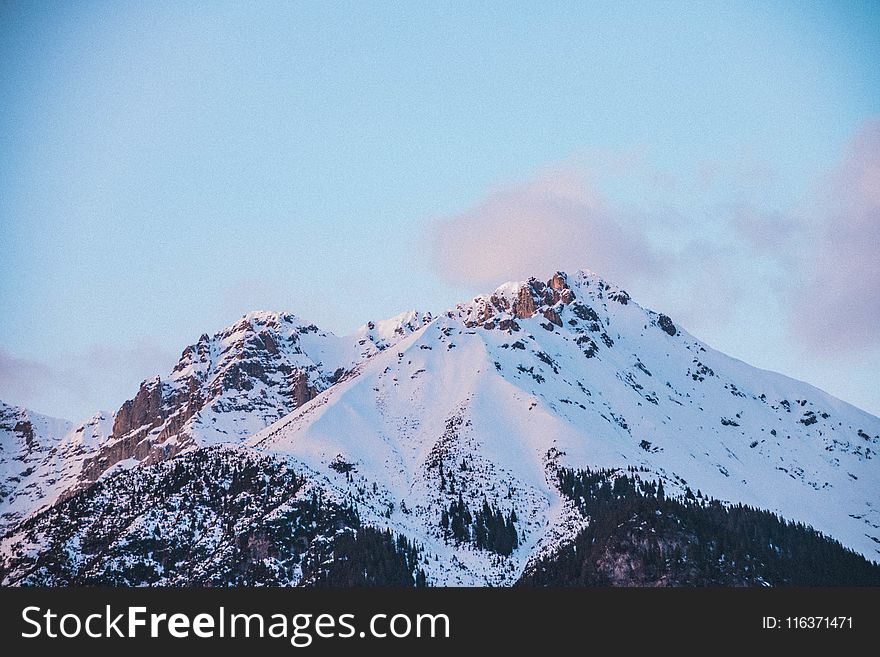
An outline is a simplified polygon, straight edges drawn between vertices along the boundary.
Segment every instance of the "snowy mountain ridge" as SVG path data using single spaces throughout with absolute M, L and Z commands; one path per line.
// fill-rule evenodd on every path
M 349 336 L 338 337 L 290 314 L 254 310 L 212 336 L 203 334 L 196 343 L 185 348 L 168 377 L 155 376 L 142 382 L 137 393 L 114 414 L 101 412 L 74 428 L 65 420 L 53 420 L 17 407 L 3 406 L 3 418 L 36 417 L 31 431 L 39 440 L 35 447 L 14 436 L 12 419 L 3 441 L 4 492 L 0 502 L 0 530 L 115 471 L 163 460 L 189 449 L 218 444 L 236 444 L 307 401 L 353 370 L 360 362 L 385 349 L 431 320 L 431 315 L 410 311 L 380 322 L 369 322 Z
M 356 508 L 365 523 L 406 537 L 424 549 L 429 583 L 510 585 L 532 564 L 570 543 L 591 520 L 559 489 L 559 472 L 567 468 L 635 471 L 661 482 L 670 494 L 697 492 L 731 503 L 748 504 L 812 526 L 871 559 L 880 557 L 880 460 L 880 420 L 809 385 L 734 360 L 698 341 L 667 316 L 640 307 L 625 291 L 590 271 L 507 283 L 435 317 L 414 311 L 362 326 L 353 336 L 337 337 L 286 313 L 251 312 L 229 327 L 186 348 L 169 377 L 149 379 L 114 416 L 100 415 L 67 436 L 28 476 L 8 475 L 2 509 L 15 505 L 6 526 L 121 470 L 162 462 L 176 455 L 222 444 L 283 460 L 337 504 Z M 515 547 L 498 539 L 500 528 L 516 530 Z M 476 523 L 462 533 L 459 516 Z M 495 549 L 482 545 L 494 531 Z M 16 544 L 13 530 L 5 545 Z

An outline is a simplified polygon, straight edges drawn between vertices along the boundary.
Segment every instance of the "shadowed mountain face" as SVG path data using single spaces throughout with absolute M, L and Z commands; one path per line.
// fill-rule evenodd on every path
M 127 469 L 158 466 L 215 445 L 234 445 L 237 454 L 261 453 L 279 460 L 338 508 L 356 508 L 359 524 L 418 544 L 428 584 L 505 585 L 534 576 L 536 565 L 559 559 L 596 521 L 560 487 L 559 471 L 639 472 L 642 480 L 663 483 L 667 501 L 697 490 L 727 506 L 741 504 L 806 524 L 873 560 L 880 555 L 880 512 L 875 503 L 880 486 L 880 420 L 810 386 L 724 356 L 691 336 L 670 317 L 641 308 L 627 293 L 591 272 L 557 273 L 548 279 L 509 283 L 435 317 L 412 313 L 362 327 L 355 335 L 339 338 L 286 314 L 252 313 L 232 326 L 187 348 L 169 377 L 148 380 L 93 441 L 84 441 L 76 457 L 55 474 L 49 462 L 39 477 L 59 481 L 46 496 L 31 495 L 14 522 L 59 499 L 87 494 L 92 481 L 112 482 Z M 727 573 L 721 583 L 791 583 L 801 580 L 758 568 L 766 559 L 759 550 L 750 555 L 749 572 Z M 3 554 L 10 556 L 20 546 L 48 540 L 57 515 L 39 515 L 43 533 L 27 538 L 21 524 L 4 540 Z M 697 583 L 683 568 L 660 576 L 655 583 Z M 620 569 L 609 567 L 594 579 L 618 584 Z M 785 534 L 785 540 L 813 545 L 811 535 Z M 660 515 L 684 518 L 685 510 L 664 506 Z M 686 511 L 710 518 L 714 506 Z M 13 498 L 27 477 L 9 488 Z
M 740 505 L 726 506 L 687 489 L 685 494 L 673 499 L 666 496 L 662 483 L 643 480 L 638 472 L 559 470 L 559 488 L 590 521 L 574 539 L 555 552 L 529 565 L 517 584 L 527 586 L 880 586 L 880 566 L 801 524 L 788 522 L 769 512 Z
M 5 584 L 49 586 L 94 585 L 135 586 L 363 585 L 374 584 L 412 586 L 423 582 L 416 549 L 404 538 L 361 525 L 356 510 L 329 501 L 281 461 L 249 451 L 205 447 L 156 465 L 122 472 L 71 497 L 20 526 L 21 536 L 46 548 L 36 552 L 13 549 L 0 561 L 0 576 Z

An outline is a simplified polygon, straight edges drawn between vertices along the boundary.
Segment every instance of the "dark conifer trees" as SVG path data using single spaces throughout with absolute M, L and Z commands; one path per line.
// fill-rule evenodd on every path
M 517 518 L 514 510 L 505 515 L 501 509 L 489 504 L 485 497 L 480 508 L 472 513 L 459 492 L 458 499 L 451 503 L 448 509 L 442 510 L 440 523 L 448 540 L 458 543 L 472 543 L 476 548 L 493 552 L 503 555 L 510 555 L 519 543 L 519 539 L 515 525 Z
M 808 586 L 831 585 L 880 585 L 880 567 L 809 527 L 782 519 L 770 512 L 742 505 L 726 506 L 686 487 L 682 497 L 668 498 L 661 482 L 643 481 L 636 475 L 610 470 L 558 470 L 558 487 L 589 519 L 589 524 L 573 541 L 552 556 L 539 561 L 520 578 L 521 585 L 719 585 L 724 586 L 789 585 Z

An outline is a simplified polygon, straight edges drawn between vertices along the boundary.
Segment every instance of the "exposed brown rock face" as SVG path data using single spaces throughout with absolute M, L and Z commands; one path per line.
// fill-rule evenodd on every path
M 535 301 L 533 297 L 533 288 L 529 285 L 523 285 L 519 291 L 518 296 L 513 305 L 513 313 L 516 318 L 521 319 L 525 319 L 533 316 L 536 310 Z
M 24 437 L 26 446 L 29 448 L 33 446 L 34 440 L 34 434 L 33 425 L 28 420 L 20 420 L 13 426 L 13 431 L 18 433 Z
M 551 289 L 560 291 L 568 289 L 568 283 L 566 275 L 562 272 L 556 272 L 551 279 L 548 284 Z
M 566 305 L 572 303 L 575 299 L 574 292 L 570 289 L 567 275 L 563 272 L 556 272 L 548 283 L 547 288 L 544 294 L 544 303 L 547 305 L 554 305 L 560 302 Z
M 562 326 L 558 310 L 552 307 L 559 304 L 568 305 L 575 301 L 575 295 L 569 286 L 567 275 L 563 272 L 556 272 L 546 284 L 534 278 L 521 288 L 516 306 L 519 318 L 531 317 L 541 306 L 548 307 L 541 310 L 542 315 L 554 324 Z
M 512 299 L 505 293 L 496 292 L 489 297 L 478 297 L 468 306 L 462 306 L 464 324 L 470 327 L 480 327 L 487 330 L 497 329 L 516 331 L 519 327 L 515 320 L 531 318 L 538 312 L 555 326 L 562 326 L 559 304 L 568 305 L 575 302 L 575 294 L 570 287 L 567 275 L 563 272 L 556 272 L 547 283 L 532 278 L 521 285 Z M 498 317 L 506 314 L 512 315 L 512 318 Z M 455 316 L 452 312 L 449 317 Z
M 478 306 L 476 319 L 477 323 L 486 323 L 494 316 L 496 307 L 497 297 L 493 297 L 489 302 L 482 301 Z
M 113 428 L 113 437 L 119 437 L 129 434 L 135 429 L 142 428 L 146 431 L 162 423 L 164 419 L 162 412 L 162 395 L 160 378 L 156 378 L 142 383 L 135 397 L 131 400 L 124 402 L 115 417 Z
M 112 435 L 96 455 L 84 461 L 80 479 L 84 483 L 94 481 L 108 468 L 123 460 L 134 459 L 149 464 L 174 455 L 187 445 L 187 441 L 171 445 L 161 445 L 169 438 L 178 434 L 186 421 L 199 409 L 198 403 L 188 403 L 197 399 L 181 399 L 182 390 L 163 389 L 162 381 L 157 377 L 143 383 L 133 399 L 125 402 L 116 414 Z
M 554 324 L 561 327 L 562 325 L 562 321 L 557 311 L 551 308 L 549 308 L 542 312 L 544 317 Z
M 530 279 L 528 285 L 531 290 L 533 298 L 538 306 L 554 306 L 560 302 L 566 305 L 571 304 L 575 299 L 575 293 L 570 289 L 567 276 L 564 272 L 556 272 L 550 280 L 546 284 L 536 279 Z
M 98 479 L 105 470 L 122 461 L 129 459 L 134 459 L 146 464 L 151 464 L 173 456 L 180 452 L 187 444 L 160 445 L 157 441 L 147 439 L 144 432 L 135 432 L 108 444 L 100 450 L 99 454 L 84 461 L 80 477 L 80 484 L 60 497 L 65 498 Z
M 292 400 L 295 408 L 314 398 L 317 394 L 317 390 L 313 386 L 309 385 L 308 377 L 306 373 L 300 370 L 296 370 L 293 374 L 291 388 Z

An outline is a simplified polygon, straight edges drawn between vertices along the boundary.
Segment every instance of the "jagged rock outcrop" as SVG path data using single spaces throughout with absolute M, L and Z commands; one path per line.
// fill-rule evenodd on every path
M 677 330 L 674 324 L 670 318 L 664 314 L 660 314 L 657 319 L 657 323 L 660 328 L 665 332 L 671 336 L 675 336 L 677 334 Z
M 513 305 L 513 315 L 518 319 L 524 319 L 532 317 L 536 311 L 535 298 L 535 289 L 530 285 L 523 285 L 520 289 Z
M 520 321 L 539 316 L 547 321 L 541 324 L 548 331 L 563 327 L 563 315 L 567 316 L 567 328 L 576 333 L 595 333 L 597 339 L 610 348 L 614 343 L 595 310 L 577 297 L 573 285 L 580 285 L 595 290 L 595 299 L 601 301 L 606 298 L 626 306 L 630 298 L 627 292 L 604 281 L 594 274 L 587 275 L 582 272 L 576 284 L 563 272 L 557 272 L 545 283 L 535 278 L 519 283 L 509 283 L 501 286 L 490 295 L 482 295 L 465 304 L 460 304 L 446 316 L 461 320 L 466 326 L 514 332 L 520 329 Z M 593 357 L 599 349 L 595 339 L 583 334 L 578 340 L 586 357 Z M 660 328 L 667 332 L 667 324 L 663 323 Z
M 81 477 L 82 482 L 94 481 L 109 468 L 120 462 L 150 464 L 169 458 L 193 446 L 236 442 L 307 402 L 337 379 L 357 362 L 356 348 L 339 349 L 340 339 L 288 314 L 252 313 L 213 336 L 203 334 L 197 343 L 186 348 L 168 378 L 155 377 L 142 383 L 136 395 L 124 403 L 115 415 L 112 435 L 98 453 L 85 462 Z

